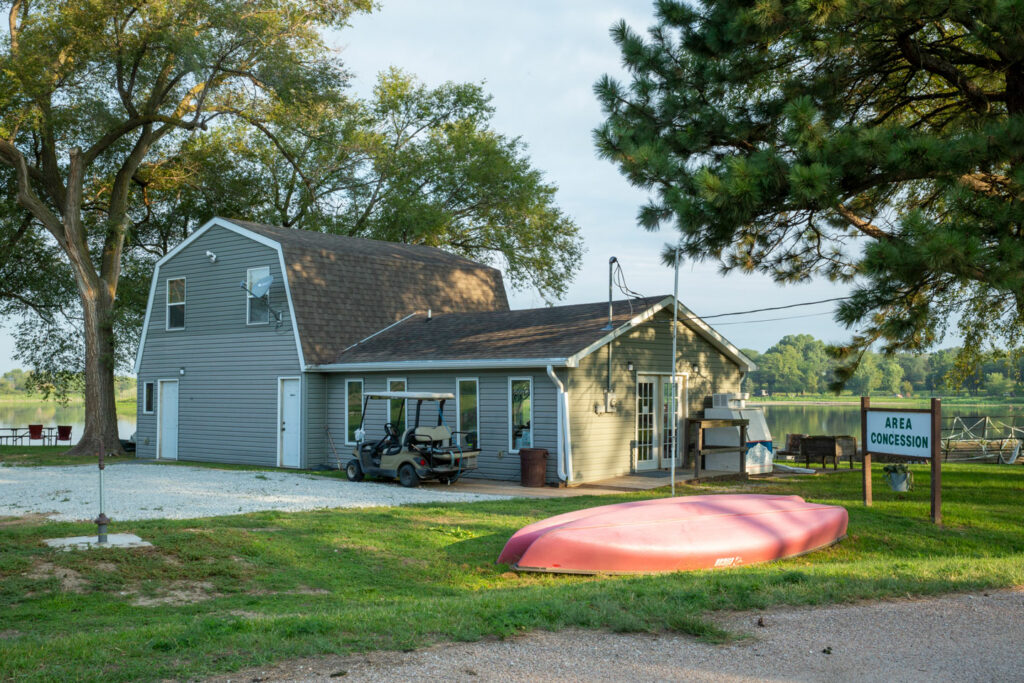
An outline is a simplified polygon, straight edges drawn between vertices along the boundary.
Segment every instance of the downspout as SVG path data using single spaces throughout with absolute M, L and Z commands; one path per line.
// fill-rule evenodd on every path
M 572 482 L 572 460 L 571 433 L 569 421 L 569 408 L 568 395 L 564 386 L 555 373 L 552 365 L 548 364 L 546 369 L 549 377 L 557 389 L 558 428 L 557 453 L 559 479 L 568 484 Z

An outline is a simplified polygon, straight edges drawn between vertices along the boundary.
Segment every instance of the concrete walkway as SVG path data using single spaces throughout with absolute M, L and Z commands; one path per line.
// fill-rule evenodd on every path
M 659 470 L 644 473 L 624 475 L 619 477 L 567 487 L 546 486 L 542 487 L 525 487 L 516 482 L 482 479 L 468 477 L 460 480 L 450 488 L 459 492 L 533 498 L 555 498 L 600 495 L 608 495 L 647 490 L 669 486 L 671 482 L 670 473 Z M 676 471 L 676 485 L 680 486 L 713 480 L 724 480 L 737 478 L 737 474 L 733 472 L 702 470 L 699 479 L 694 477 L 693 471 Z M 443 486 L 432 482 L 426 482 L 423 487 Z

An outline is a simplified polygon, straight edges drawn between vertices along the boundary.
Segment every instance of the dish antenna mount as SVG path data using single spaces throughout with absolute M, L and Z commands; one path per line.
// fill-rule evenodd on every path
M 267 305 L 269 312 L 273 315 L 279 329 L 282 323 L 282 313 L 270 307 L 268 294 L 274 280 L 273 275 L 267 275 L 254 283 L 251 289 L 247 286 L 245 280 L 240 283 L 241 288 L 254 298 L 266 298 Z

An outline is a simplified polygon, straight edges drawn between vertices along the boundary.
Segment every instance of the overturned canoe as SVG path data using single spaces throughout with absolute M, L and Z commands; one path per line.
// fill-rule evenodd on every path
M 510 538 L 497 561 L 522 571 L 594 574 L 599 573 L 625 574 L 670 572 L 728 567 L 782 559 L 807 552 L 836 543 L 846 536 L 848 513 L 843 507 L 811 503 L 798 496 L 744 495 L 708 495 L 648 500 L 596 507 L 559 515 L 523 527 Z

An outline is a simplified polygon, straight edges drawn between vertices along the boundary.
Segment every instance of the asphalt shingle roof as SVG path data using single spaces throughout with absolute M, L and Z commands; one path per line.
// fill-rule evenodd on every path
M 508 301 L 500 271 L 433 247 L 394 243 L 293 229 L 231 219 L 234 224 L 280 243 L 282 249 L 304 357 L 307 364 L 315 365 L 333 362 L 345 348 L 411 313 L 428 310 L 440 314 L 456 311 L 508 311 Z
M 454 313 L 435 315 L 430 319 L 421 313 L 365 340 L 335 357 L 333 363 L 364 363 L 415 360 L 446 360 L 564 358 L 571 356 L 607 335 L 608 302 L 508 311 Z M 613 302 L 613 326 L 618 327 L 667 297 L 663 296 Z

